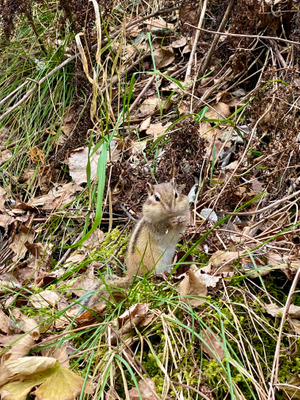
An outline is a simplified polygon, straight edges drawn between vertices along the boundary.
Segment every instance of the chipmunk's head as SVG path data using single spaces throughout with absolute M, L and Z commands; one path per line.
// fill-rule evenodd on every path
M 189 209 L 189 202 L 188 197 L 184 195 L 177 189 L 176 184 L 174 178 L 169 182 L 156 185 L 147 184 L 148 193 L 148 197 L 144 204 L 143 209 L 143 215 L 146 220 L 151 223 L 158 223 L 161 221 L 178 216 L 183 216 L 187 214 Z

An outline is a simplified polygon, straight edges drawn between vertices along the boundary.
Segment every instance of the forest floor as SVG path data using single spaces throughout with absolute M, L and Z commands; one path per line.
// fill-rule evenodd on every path
M 299 293 L 300 257 L 300 126 L 299 109 L 300 9 L 297 0 L 155 1 L 34 1 L 0 2 L 1 55 L 0 61 L 0 395 L 3 400 L 50 399 L 162 399 L 300 399 L 300 297 Z M 127 291 L 114 286 L 115 279 L 126 274 L 125 257 L 128 237 L 147 197 L 147 184 L 167 182 L 173 179 L 190 201 L 190 221 L 183 235 L 171 275 L 136 278 Z

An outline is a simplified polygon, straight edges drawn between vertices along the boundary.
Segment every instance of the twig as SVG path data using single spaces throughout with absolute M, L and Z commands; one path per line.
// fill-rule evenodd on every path
M 7 101 L 5 100 L 7 100 L 21 89 L 27 84 L 28 84 L 28 80 L 26 79 L 25 81 L 14 90 L 5 97 L 0 101 L 0 105 L 1 105 Z
M 282 203 L 283 202 L 288 200 L 299 195 L 300 195 L 300 190 L 299 190 L 281 199 L 280 199 L 273 203 L 261 209 L 253 211 L 247 212 L 228 212 L 224 210 L 221 210 L 222 213 L 229 215 L 246 216 L 250 215 L 254 215 L 262 213 Z
M 268 396 L 268 400 L 275 400 L 275 389 L 274 387 L 276 383 L 278 375 L 279 361 L 281 341 L 284 325 L 288 311 L 290 307 L 293 295 L 295 291 L 300 275 L 300 268 L 298 268 L 288 295 L 284 309 L 282 315 L 279 331 L 274 357 L 271 375 L 270 382 L 270 386 Z
M 131 113 L 140 100 L 141 98 L 151 85 L 153 82 L 155 77 L 154 73 L 153 76 L 151 78 L 144 87 L 135 100 L 132 104 L 129 109 L 129 113 Z
M 207 55 L 199 71 L 199 75 L 203 75 L 209 64 L 210 63 L 211 57 L 220 38 L 217 34 L 214 38 Z M 219 27 L 219 31 L 223 31 L 228 20 L 230 13 L 235 2 L 235 0 L 231 0 L 227 8 Z M 197 28 L 195 29 L 204 30 L 201 28 Z M 186 24 L 189 25 L 191 24 Z
M 220 35 L 225 36 L 239 37 L 254 38 L 263 39 L 276 40 L 291 44 L 293 44 L 297 46 L 300 46 L 300 42 L 288 40 L 289 39 L 284 39 L 279 37 L 265 36 L 260 35 L 236 34 L 224 32 L 208 30 L 209 29 L 199 28 L 195 27 L 195 26 L 188 23 L 184 23 L 196 29 L 199 29 L 204 32 Z
M 282 68 L 286 69 L 287 67 L 287 65 L 284 59 L 280 53 L 279 51 L 277 42 L 273 40 L 269 40 L 270 43 L 272 48 L 273 48 L 275 53 L 277 57 L 278 62 Z
M 197 45 L 199 38 L 200 34 L 200 30 L 197 30 L 196 33 L 194 40 L 193 46 L 188 63 L 185 77 L 185 80 L 186 82 L 191 73 L 191 69 L 193 64 L 194 56 L 196 51 Z M 202 26 L 206 10 L 207 4 L 207 0 L 204 0 L 202 8 L 201 13 L 198 24 L 198 28 L 200 28 Z

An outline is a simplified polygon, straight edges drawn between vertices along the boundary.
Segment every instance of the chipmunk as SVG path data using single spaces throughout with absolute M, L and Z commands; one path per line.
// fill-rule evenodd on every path
M 133 278 L 134 274 L 141 276 L 153 270 L 158 274 L 171 271 L 173 258 L 175 253 L 175 249 L 182 233 L 185 229 L 189 215 L 189 201 L 187 196 L 181 194 L 177 189 L 174 180 L 169 181 L 171 182 L 154 185 L 147 184 L 148 190 L 148 197 L 143 206 L 143 212 L 142 217 L 137 223 L 131 235 L 129 242 L 126 261 L 127 271 L 127 276 Z
M 135 275 L 140 276 L 146 275 L 151 271 L 160 274 L 171 271 L 173 258 L 175 254 L 175 249 L 181 235 L 185 229 L 189 218 L 189 201 L 188 197 L 180 193 L 177 189 L 174 179 L 169 182 L 155 185 L 147 184 L 148 192 L 148 197 L 143 206 L 142 218 L 136 223 L 129 240 L 126 259 L 127 274 L 123 278 L 119 277 L 107 282 L 117 288 L 128 289 Z M 93 295 L 88 302 L 89 306 L 93 305 L 101 297 L 107 299 L 109 296 L 103 283 L 100 287 L 101 291 Z

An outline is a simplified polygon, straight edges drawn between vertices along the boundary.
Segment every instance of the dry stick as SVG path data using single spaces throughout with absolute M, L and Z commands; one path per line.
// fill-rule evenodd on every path
M 6 102 L 6 100 L 7 100 L 21 89 L 28 83 L 30 82 L 26 79 L 25 81 L 14 90 L 5 97 L 0 101 L 0 106 Z
M 196 51 L 197 45 L 199 38 L 200 34 L 200 30 L 198 29 L 196 32 L 192 50 L 190 56 L 187 66 L 187 69 L 185 77 L 185 81 L 187 80 L 191 73 L 191 69 L 193 64 L 194 56 Z M 201 13 L 198 24 L 198 28 L 200 28 L 202 26 L 206 10 L 207 4 L 207 0 L 204 0 L 204 2 L 202 8 Z
M 293 294 L 294 294 L 300 275 L 300 269 L 299 267 L 295 276 L 287 298 L 285 306 L 283 311 L 282 316 L 276 347 L 274 357 L 270 381 L 270 386 L 268 396 L 268 400 L 275 400 L 275 388 L 273 387 L 276 383 L 278 375 L 279 361 L 280 349 L 281 341 L 284 325 L 289 308 L 291 304 Z
M 35 90 L 50 77 L 59 70 L 74 60 L 80 55 L 78 53 L 68 58 L 43 77 L 42 79 L 36 82 L 35 86 L 28 91 L 16 104 L 8 109 L 0 117 L 0 121 L 1 121 L 14 110 L 17 108 L 30 97 Z M 158 11 L 141 18 L 127 25 L 126 29 L 127 31 L 142 22 L 157 15 L 168 13 L 175 10 L 179 8 L 179 6 L 171 8 L 163 9 Z M 112 34 L 110 40 L 114 38 L 120 34 L 124 30 L 121 29 Z M 106 38 L 103 42 L 104 45 L 109 41 Z M 96 44 L 91 47 L 94 48 L 98 45 Z
M 287 65 L 284 59 L 279 51 L 277 42 L 273 40 L 269 40 L 271 47 L 273 48 L 275 53 L 277 57 L 278 63 L 282 65 L 280 66 L 285 69 L 287 68 Z
M 254 215 L 265 212 L 266 211 L 282 203 L 283 202 L 288 200 L 299 195 L 300 195 L 300 190 L 299 190 L 281 199 L 280 199 L 273 203 L 261 209 L 253 211 L 247 212 L 228 212 L 224 210 L 221 210 L 224 214 L 231 215 L 243 216 Z
M 300 42 L 294 41 L 289 40 L 278 37 L 267 36 L 257 35 L 238 34 L 228 33 L 218 31 L 214 31 L 202 28 L 198 28 L 193 25 L 192 25 L 188 23 L 184 23 L 187 25 L 194 27 L 195 29 L 199 29 L 204 32 L 220 35 L 224 36 L 241 37 L 252 38 L 265 39 L 276 40 L 291 44 L 293 44 L 297 46 L 300 46 Z
M 151 78 L 140 93 L 139 94 L 135 100 L 132 104 L 129 109 L 129 113 L 131 113 L 140 100 L 141 98 L 151 85 L 153 82 L 155 77 L 154 73 L 153 76 Z
M 199 75 L 203 75 L 207 68 L 210 63 L 211 58 L 213 53 L 214 53 L 216 46 L 220 38 L 217 34 L 214 38 L 207 55 L 199 71 Z M 231 0 L 227 8 L 219 27 L 219 31 L 223 31 L 227 22 L 229 18 L 229 16 L 235 2 L 235 0 Z M 195 28 L 201 30 L 203 29 L 201 28 Z

